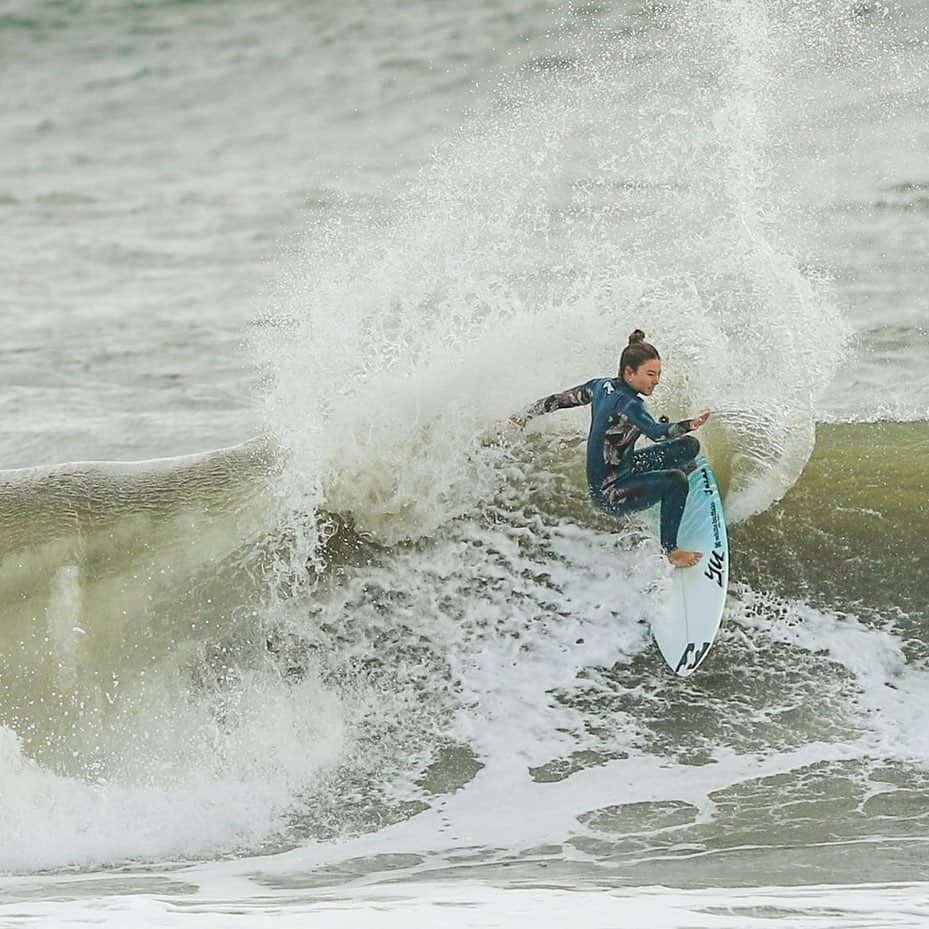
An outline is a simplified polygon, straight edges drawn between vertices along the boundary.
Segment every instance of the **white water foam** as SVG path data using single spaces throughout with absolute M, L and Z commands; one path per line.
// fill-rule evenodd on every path
M 0 872 L 23 872 L 65 868 L 117 865 L 134 860 L 168 860 L 204 856 L 257 848 L 287 831 L 295 797 L 319 781 L 350 750 L 347 727 L 348 708 L 338 695 L 311 678 L 299 685 L 285 686 L 279 681 L 243 674 L 234 689 L 225 687 L 220 705 L 205 696 L 198 705 L 181 680 L 166 686 L 159 701 L 147 694 L 138 716 L 128 713 L 113 725 L 106 775 L 94 780 L 56 774 L 24 756 L 21 741 L 12 730 L 0 726 Z

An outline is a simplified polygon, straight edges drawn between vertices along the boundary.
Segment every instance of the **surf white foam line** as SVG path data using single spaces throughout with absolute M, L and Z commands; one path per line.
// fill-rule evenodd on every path
M 776 755 L 740 755 L 725 750 L 714 754 L 713 763 L 698 767 L 670 763 L 657 766 L 654 757 L 642 755 L 584 769 L 557 783 L 534 783 L 524 765 L 496 762 L 488 765 L 467 786 L 414 817 L 375 832 L 334 842 L 310 842 L 294 850 L 261 859 L 208 863 L 195 866 L 198 881 L 246 880 L 258 874 L 301 874 L 351 859 L 391 855 L 412 855 L 423 861 L 417 872 L 446 867 L 456 851 L 484 849 L 490 860 L 510 860 L 513 855 L 540 846 L 562 847 L 565 841 L 586 831 L 577 818 L 589 812 L 620 803 L 665 802 L 678 801 L 693 805 L 705 819 L 712 816 L 713 805 L 708 796 L 735 784 L 789 772 L 817 762 L 857 759 L 861 753 L 858 744 L 812 743 L 797 750 Z M 586 860 L 588 856 L 567 849 L 561 854 Z
M 929 422 L 929 405 L 923 405 L 921 400 L 908 397 L 898 397 L 886 398 L 875 390 L 869 392 L 864 399 L 868 405 L 863 407 L 856 403 L 854 410 L 842 409 L 839 398 L 834 402 L 838 410 L 833 410 L 828 407 L 817 414 L 817 422 L 832 425 Z M 855 394 L 856 399 L 861 397 L 862 391 Z
M 318 925 L 333 929 L 356 929 L 360 924 L 375 929 L 434 929 L 437 923 L 450 929 L 497 929 L 501 926 L 532 926 L 541 929 L 561 929 L 566 925 L 595 929 L 607 925 L 633 925 L 659 929 L 767 929 L 787 924 L 792 929 L 860 929 L 879 925 L 883 929 L 921 929 L 929 919 L 929 883 L 830 885 L 803 887 L 722 888 L 710 890 L 675 890 L 663 887 L 608 888 L 490 885 L 461 879 L 456 881 L 361 885 L 354 881 L 349 888 L 315 888 L 304 896 L 293 891 L 271 892 L 266 889 L 218 886 L 177 897 L 146 893 L 57 902 L 24 900 L 0 905 L 0 919 L 7 910 L 20 926 L 80 926 L 123 927 L 130 923 L 140 929 L 259 929 Z

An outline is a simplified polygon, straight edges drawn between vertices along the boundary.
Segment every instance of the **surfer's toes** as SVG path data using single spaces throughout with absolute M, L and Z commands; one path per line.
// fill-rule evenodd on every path
M 677 549 L 666 554 L 673 567 L 690 567 L 698 563 L 702 556 L 701 552 L 686 551 Z

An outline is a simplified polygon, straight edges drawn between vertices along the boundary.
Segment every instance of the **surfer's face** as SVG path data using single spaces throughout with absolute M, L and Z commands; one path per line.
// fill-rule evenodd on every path
M 635 371 L 630 367 L 626 368 L 623 374 L 624 379 L 629 386 L 637 392 L 646 396 L 650 396 L 660 381 L 661 373 L 661 361 L 656 359 L 643 362 Z

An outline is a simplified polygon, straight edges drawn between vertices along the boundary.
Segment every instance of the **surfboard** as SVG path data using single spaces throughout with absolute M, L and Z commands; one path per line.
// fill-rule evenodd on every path
M 672 570 L 669 608 L 653 621 L 652 632 L 659 650 L 674 673 L 680 676 L 689 676 L 703 663 L 718 632 L 726 599 L 729 569 L 729 547 L 722 502 L 715 477 L 705 457 L 701 453 L 696 460 L 697 467 L 689 476 L 690 487 L 678 535 L 680 549 L 703 552 L 701 560 L 691 568 L 676 568 Z

